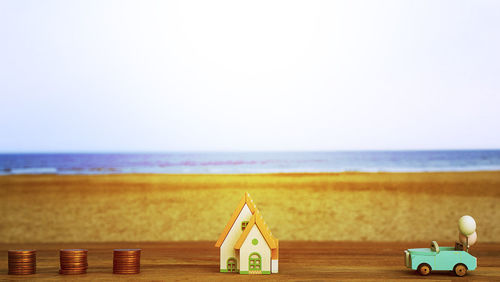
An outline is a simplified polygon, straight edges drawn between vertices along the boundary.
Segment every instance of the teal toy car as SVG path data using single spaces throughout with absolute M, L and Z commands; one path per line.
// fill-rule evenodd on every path
M 458 276 L 464 276 L 469 271 L 475 270 L 477 266 L 477 258 L 466 252 L 461 244 L 457 243 L 455 247 L 439 247 L 436 241 L 432 241 L 430 248 L 425 248 L 409 249 L 404 251 L 405 255 L 405 266 L 415 270 L 422 275 L 429 275 L 431 271 L 448 271 L 452 270 Z

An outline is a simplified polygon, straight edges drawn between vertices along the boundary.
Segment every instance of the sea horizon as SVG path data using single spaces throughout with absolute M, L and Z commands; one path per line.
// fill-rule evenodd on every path
M 66 152 L 50 153 L 0 153 L 0 175 L 31 174 L 126 174 L 130 173 L 151 174 L 247 174 L 270 173 L 317 173 L 340 172 L 424 172 L 491 171 L 500 170 L 500 149 L 488 150 L 386 150 L 332 151 L 292 151 L 228 152 L 90 152 L 70 153 Z

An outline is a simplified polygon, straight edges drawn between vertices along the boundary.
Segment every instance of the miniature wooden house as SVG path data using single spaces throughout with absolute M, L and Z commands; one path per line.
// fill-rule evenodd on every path
M 220 272 L 238 272 L 241 274 L 263 274 L 278 273 L 278 263 L 279 241 L 272 234 L 252 200 L 249 194 L 245 193 L 238 206 L 234 212 L 215 245 L 220 248 Z

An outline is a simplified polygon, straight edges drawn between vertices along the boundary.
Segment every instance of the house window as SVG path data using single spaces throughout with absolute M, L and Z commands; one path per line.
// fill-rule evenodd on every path
M 261 258 L 260 254 L 256 253 L 252 253 L 249 257 L 249 271 L 260 271 L 261 269 Z
M 249 222 L 250 221 L 244 221 L 241 223 L 241 227 L 242 231 L 244 231 Z
M 255 237 L 252 241 L 253 246 L 254 245 L 257 245 L 258 243 L 258 241 Z

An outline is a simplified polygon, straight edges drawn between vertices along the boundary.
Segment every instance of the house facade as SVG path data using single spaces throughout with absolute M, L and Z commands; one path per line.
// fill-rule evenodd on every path
M 278 240 L 274 237 L 265 223 L 249 194 L 245 193 L 224 229 L 215 245 L 220 248 L 220 272 L 238 272 L 241 274 L 269 274 L 278 272 Z
M 278 273 L 278 240 L 272 236 L 272 234 L 263 219 L 260 213 L 257 211 L 253 215 L 247 227 L 236 243 L 234 247 L 240 259 L 240 274 L 263 274 Z

